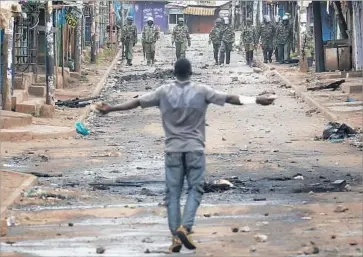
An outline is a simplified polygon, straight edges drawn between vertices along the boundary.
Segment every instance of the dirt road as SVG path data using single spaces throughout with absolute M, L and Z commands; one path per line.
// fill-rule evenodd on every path
M 192 46 L 187 53 L 193 64 L 193 80 L 208 84 L 217 89 L 236 94 L 253 95 L 272 89 L 279 97 L 275 105 L 267 107 L 247 106 L 210 107 L 207 117 L 207 182 L 228 178 L 236 187 L 227 191 L 206 193 L 195 227 L 195 237 L 200 245 L 196 253 L 184 251 L 186 256 L 297 256 L 304 253 L 319 256 L 362 256 L 362 216 L 360 199 L 362 195 L 361 176 L 362 164 L 361 153 L 351 146 L 313 140 L 315 136 L 320 136 L 325 126 L 325 120 L 294 97 L 293 93 L 280 87 L 281 83 L 269 70 L 258 74 L 244 64 L 242 56 L 233 52 L 231 65 L 224 67 L 213 66 L 212 49 L 207 44 L 207 35 L 193 35 Z M 41 172 L 57 176 L 40 178 L 38 187 L 24 196 L 10 212 L 17 219 L 17 226 L 9 229 L 8 237 L 1 241 L 1 249 L 5 252 L 16 252 L 30 256 L 97 256 L 96 248 L 102 245 L 106 250 L 103 256 L 163 256 L 170 242 L 163 204 L 164 193 L 163 150 L 163 133 L 160 121 L 159 110 L 155 108 L 112 114 L 106 117 L 91 115 L 87 123 L 93 134 L 83 138 L 17 144 L 17 156 L 8 158 L 7 165 L 17 170 Z M 171 48 L 169 36 L 164 36 L 158 46 L 156 67 L 145 66 L 139 46 L 132 68 L 120 63 L 110 76 L 101 97 L 114 105 L 153 89 L 172 79 L 172 65 L 175 49 Z M 334 185 L 335 180 L 344 180 L 350 186 Z M 266 242 L 258 242 L 259 234 L 268 236 Z M 239 232 L 232 232 L 233 228 L 239 228 Z

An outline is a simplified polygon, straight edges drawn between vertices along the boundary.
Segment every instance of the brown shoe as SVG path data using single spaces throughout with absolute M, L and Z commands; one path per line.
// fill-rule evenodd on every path
M 173 253 L 179 253 L 182 247 L 182 243 L 179 238 L 175 237 L 173 237 L 172 241 L 172 245 L 170 246 L 169 251 Z
M 177 235 L 185 247 L 190 250 L 195 250 L 196 248 L 196 246 L 191 237 L 191 232 L 188 231 L 184 226 L 180 226 L 178 230 L 177 231 Z

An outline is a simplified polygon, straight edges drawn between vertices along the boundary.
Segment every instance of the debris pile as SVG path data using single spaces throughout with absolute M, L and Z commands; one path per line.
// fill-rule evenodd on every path
M 357 133 L 354 129 L 344 123 L 342 124 L 335 122 L 329 122 L 323 132 L 322 139 L 324 140 L 328 140 L 331 142 L 335 143 L 342 142 L 346 139 L 349 138 L 356 137 Z

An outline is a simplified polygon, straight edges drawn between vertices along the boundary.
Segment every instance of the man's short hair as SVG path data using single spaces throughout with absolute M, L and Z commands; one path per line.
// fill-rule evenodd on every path
M 179 58 L 176 62 L 174 66 L 174 75 L 179 77 L 184 78 L 189 77 L 192 73 L 192 68 L 191 64 L 189 60 L 185 58 Z

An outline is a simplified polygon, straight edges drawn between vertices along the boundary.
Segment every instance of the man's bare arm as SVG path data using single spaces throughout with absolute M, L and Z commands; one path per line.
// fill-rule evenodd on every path
M 253 97 L 243 96 L 231 95 L 227 95 L 226 102 L 227 103 L 234 105 L 242 105 L 251 104 L 268 105 L 272 104 L 276 98 L 275 96 L 261 96 Z
M 99 103 L 94 106 L 94 110 L 104 115 L 109 113 L 111 112 L 120 111 L 124 111 L 134 109 L 140 106 L 140 102 L 139 99 L 135 99 L 131 100 L 122 104 L 114 106 L 111 106 L 105 103 Z
M 114 106 L 109 107 L 109 112 L 122 111 L 124 111 L 134 109 L 140 106 L 140 102 L 139 99 L 135 99 L 128 101 L 124 103 Z

